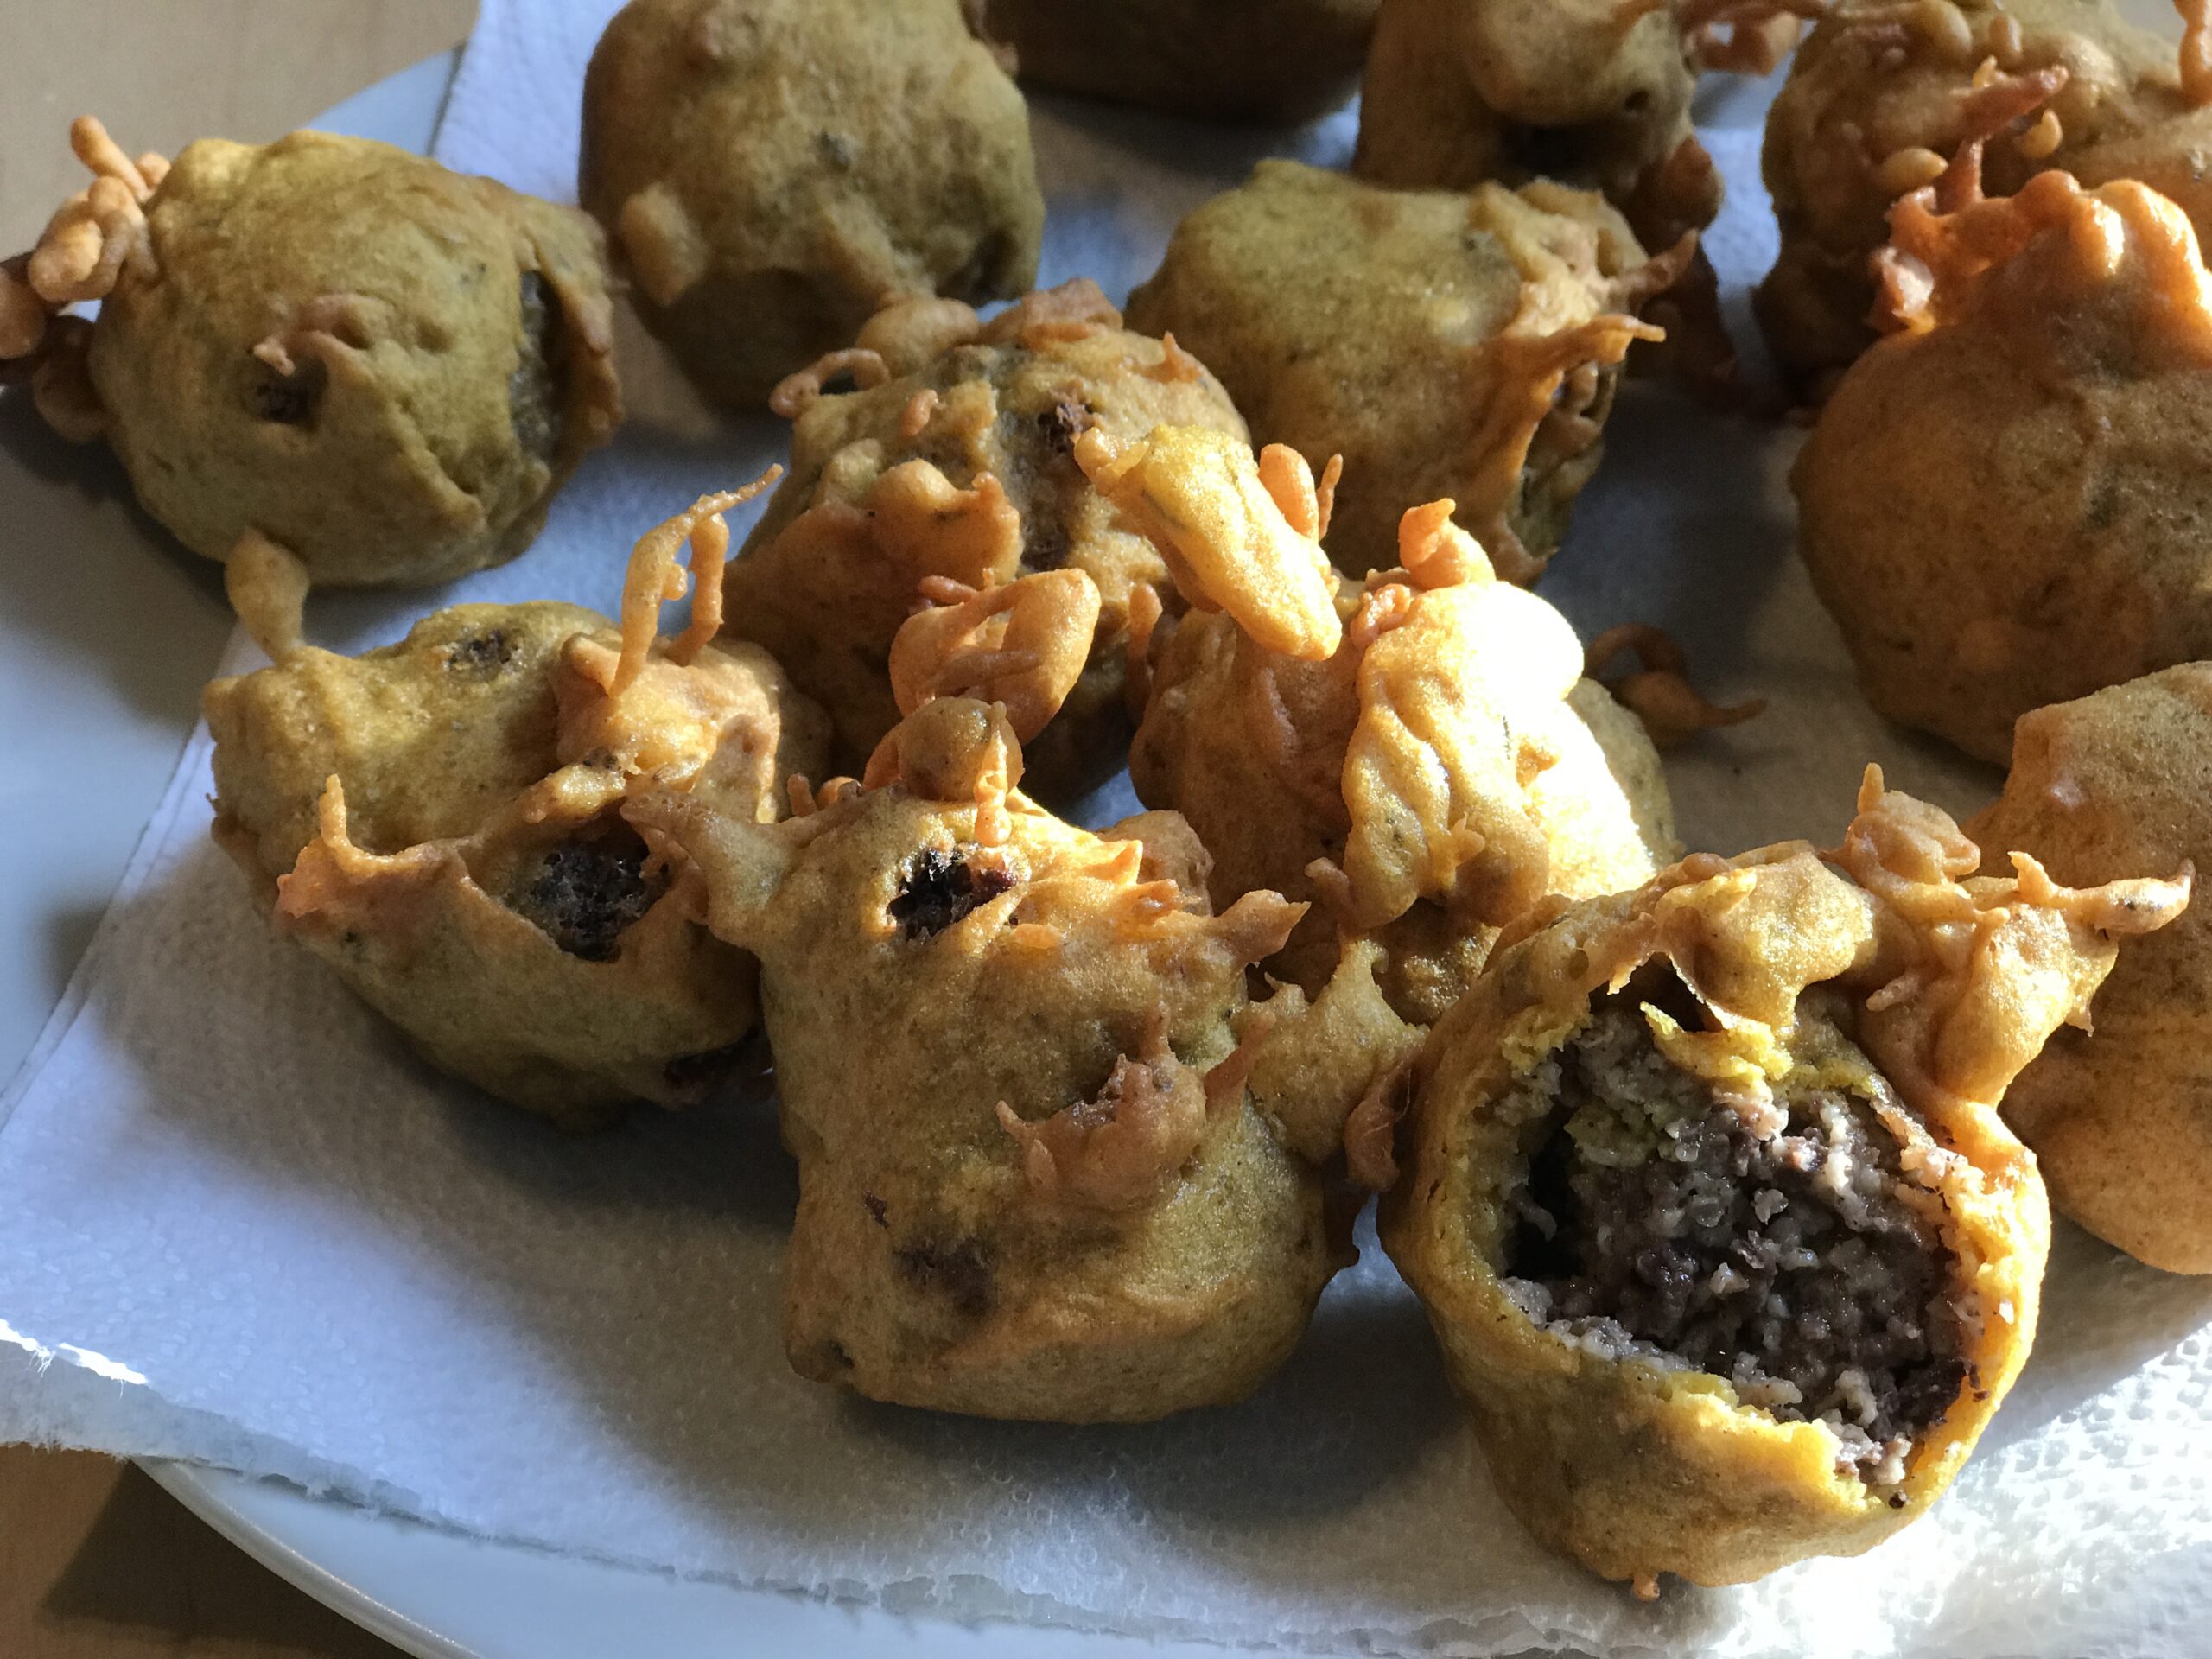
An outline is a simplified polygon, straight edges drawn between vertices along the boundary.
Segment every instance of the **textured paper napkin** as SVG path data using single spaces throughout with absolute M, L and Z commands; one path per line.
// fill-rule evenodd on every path
M 1420 1313 L 1375 1247 L 1330 1289 L 1304 1347 L 1252 1402 L 1147 1427 L 1085 1430 L 972 1422 L 868 1405 L 798 1381 L 781 1361 L 775 1317 L 794 1179 L 765 1113 L 648 1114 L 603 1138 L 565 1140 L 430 1074 L 311 960 L 274 940 L 207 835 L 205 734 L 194 743 L 67 1001 L 0 1114 L 0 1435 L 209 1461 L 493 1536 L 733 1580 L 952 1612 L 1366 1651 L 1499 1653 L 1550 1644 L 1613 1656 L 2121 1656 L 2201 1651 L 2212 1554 L 2212 1427 L 2205 1421 L 2212 1287 L 2153 1274 L 2063 1230 L 2036 1359 L 1965 1477 L 1930 1517 L 1860 1560 L 1815 1561 L 1732 1592 L 1674 1589 L 1648 1607 L 1542 1554 L 1500 1509 L 1451 1399 Z M 1671 626 L 1717 695 L 1767 694 L 1770 711 L 1669 766 L 1688 839 L 1726 851 L 1793 833 L 1832 837 L 1870 757 L 1903 785 L 1971 810 L 1995 779 L 1883 727 L 1866 712 L 1790 551 L 1786 431 L 1704 414 L 1669 388 L 1637 385 L 1621 400 L 1607 461 L 1545 591 L 1586 632 L 1630 618 Z M 775 423 L 700 434 L 676 391 L 641 362 L 632 376 L 653 416 L 586 465 L 523 560 L 437 594 L 319 601 L 316 636 L 347 649 L 397 637 L 412 614 L 455 598 L 564 597 L 611 609 L 628 543 L 652 521 L 780 453 Z M 1149 270 L 1179 214 L 1271 150 L 1342 161 L 1348 117 L 1293 135 L 1211 130 L 1039 99 L 1034 124 L 1052 209 L 1045 280 L 1090 273 L 1117 295 Z M 610 6 L 491 1 L 454 95 L 440 152 L 454 164 L 566 196 L 582 58 Z M 1732 203 L 1712 243 L 1735 303 L 1771 252 L 1749 130 L 1716 131 Z

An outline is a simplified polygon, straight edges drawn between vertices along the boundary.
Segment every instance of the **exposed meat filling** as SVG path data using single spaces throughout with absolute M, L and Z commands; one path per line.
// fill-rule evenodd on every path
M 557 308 L 550 303 L 544 277 L 534 271 L 523 272 L 520 285 L 520 340 L 518 365 L 510 376 L 508 388 L 512 422 L 518 445 L 527 453 L 550 463 L 557 448 L 561 426 L 556 379 L 559 347 Z
M 644 874 L 647 849 L 642 839 L 625 826 L 615 826 L 598 834 L 557 843 L 519 872 L 505 900 L 509 906 L 546 933 L 561 950 L 588 962 L 610 961 L 618 954 L 620 936 L 641 918 L 665 889 L 665 881 Z
M 924 849 L 906 862 L 898 890 L 887 908 L 907 940 L 929 939 L 961 920 L 976 908 L 1014 887 L 1014 876 L 1003 868 L 980 867 L 958 852 L 949 855 L 934 849 Z
M 494 629 L 457 640 L 447 650 L 446 664 L 450 672 L 473 678 L 489 678 L 514 660 L 518 647 L 504 629 Z
M 1830 1026 L 1809 1013 L 1800 1020 L 1797 1071 L 1775 1086 L 1772 1106 L 1732 1103 L 1659 1052 L 1637 996 L 1601 1001 L 1590 1024 L 1522 1083 L 1516 1106 L 1542 1124 L 1528 1170 L 1505 1195 L 1516 1217 L 1506 1255 L 1507 1289 L 1527 1312 L 1568 1342 L 1608 1357 L 1634 1355 L 1729 1378 L 1741 1401 L 1788 1421 L 1825 1421 L 1842 1442 L 1838 1464 L 1877 1487 L 1901 1482 L 1914 1441 L 1941 1420 L 1971 1376 L 1959 1354 L 1974 1300 L 1940 1235 L 1944 1210 L 1935 1173 L 1947 1158 L 1871 1067 Z

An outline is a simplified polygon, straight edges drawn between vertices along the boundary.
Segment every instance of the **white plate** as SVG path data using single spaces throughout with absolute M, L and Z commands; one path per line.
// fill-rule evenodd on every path
M 101 451 L 72 452 L 39 428 L 22 397 L 9 398 L 0 435 L 0 721 L 12 748 L 0 777 L 0 1078 L 14 1071 L 52 1008 L 170 776 L 232 622 L 214 568 L 187 555 L 132 506 L 118 467 Z M 969 1627 L 663 1575 L 467 1538 L 195 1465 L 154 1462 L 148 1472 L 199 1516 L 286 1580 L 409 1653 L 429 1659 L 706 1659 L 758 1654 L 1021 1656 L 1025 1659 L 1199 1659 L 1221 1647 L 1160 1644 L 1013 1625 Z M 458 58 L 449 53 L 391 78 L 332 110 L 314 124 L 427 150 Z M 1700 113 L 1725 123 L 1759 106 L 1762 88 L 1737 85 L 1709 99 Z M 2174 33 L 2174 19 L 2157 0 L 2122 0 L 2132 20 Z
M 190 556 L 132 507 L 118 468 L 102 451 L 72 451 L 38 428 L 24 398 L 10 397 L 0 437 L 0 716 L 13 753 L 0 778 L 0 1079 L 16 1070 L 58 998 L 175 766 L 231 625 L 215 567 Z M 1220 1648 L 1174 1648 L 1014 1625 L 978 1629 L 646 1573 L 467 1538 L 193 1465 L 150 1463 L 151 1476 L 223 1535 L 302 1590 L 407 1652 L 428 1659 L 709 1659 L 743 1655 L 1002 1656 L 1004 1659 L 1218 1658 Z M 427 150 L 458 56 L 448 53 L 394 76 L 330 111 L 312 124 Z

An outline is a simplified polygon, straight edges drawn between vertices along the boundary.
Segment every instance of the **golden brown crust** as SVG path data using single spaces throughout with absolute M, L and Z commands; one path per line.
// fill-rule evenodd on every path
M 820 766 L 828 726 L 757 647 L 654 639 L 658 605 L 686 585 L 672 557 L 687 534 L 694 543 L 695 619 L 715 614 L 721 512 L 748 492 L 709 497 L 639 543 L 619 632 L 592 613 L 558 604 L 456 607 L 423 620 L 400 644 L 351 659 L 299 645 L 295 635 L 274 667 L 209 686 L 205 708 L 215 739 L 216 837 L 247 872 L 287 935 L 313 950 L 439 1066 L 571 1128 L 603 1122 L 632 1098 L 678 1105 L 698 1098 L 734 1068 L 755 1020 L 753 964 L 702 930 L 618 810 L 639 787 L 683 791 L 725 812 L 766 822 L 782 815 L 787 779 Z
M 1634 884 L 1675 851 L 1662 779 L 1648 746 L 1631 727 L 1610 726 L 1602 742 L 1576 701 L 1582 652 L 1567 624 L 1545 602 L 1497 579 L 1484 552 L 1437 503 L 1403 515 L 1400 567 L 1337 587 L 1334 650 L 1309 655 L 1327 636 L 1309 624 L 1306 587 L 1319 579 L 1317 550 L 1218 444 L 1155 432 L 1146 454 L 1160 537 L 1173 540 L 1193 599 L 1222 605 L 1185 618 L 1163 657 L 1130 762 L 1140 798 L 1188 817 L 1211 853 L 1216 903 L 1263 887 L 1316 904 L 1278 970 L 1316 995 L 1338 964 L 1339 936 L 1377 938 L 1387 949 L 1382 979 L 1400 1016 L 1421 1024 L 1435 1019 L 1471 979 L 1499 930 L 1551 890 L 1586 895 Z M 1300 652 L 1270 649 L 1255 626 Z M 1270 529 L 1255 537 L 1253 519 L 1273 515 Z M 1249 575 L 1262 566 L 1278 572 L 1268 583 Z
M 1933 730 L 1977 756 L 2002 763 L 2021 713 L 2212 652 L 2205 550 L 2192 527 L 2212 508 L 2203 484 L 2212 392 L 2212 289 L 2188 223 L 2172 202 L 2132 181 L 2082 189 L 2063 172 L 2039 173 L 2014 197 L 1981 200 L 1967 170 L 1963 188 L 1930 187 L 1900 203 L 1886 276 L 1901 331 L 1871 351 L 1845 376 L 1795 467 L 1802 550 L 1819 594 L 1842 631 L 1870 700 L 1889 717 Z
M 551 493 L 620 420 L 606 275 L 596 232 L 582 216 L 370 142 L 302 132 L 261 148 L 203 140 L 168 166 L 154 156 L 126 159 L 96 121 L 83 118 L 72 136 L 95 181 L 59 212 L 20 274 L 0 280 L 0 352 L 29 346 L 39 407 L 66 436 L 110 440 L 146 508 L 200 555 L 221 560 L 251 534 L 290 550 L 318 584 L 348 585 L 442 580 L 512 557 L 535 536 Z M 98 323 L 67 317 L 35 327 L 24 291 L 49 308 L 97 297 Z
M 1084 280 L 1027 298 L 988 322 L 940 300 L 897 302 L 869 321 L 860 340 L 893 377 L 863 391 L 824 395 L 817 376 L 794 380 L 785 403 L 797 410 L 792 470 L 732 568 L 728 629 L 767 648 L 838 723 L 837 766 L 857 773 L 900 716 L 888 664 L 894 639 L 915 608 L 948 581 L 985 594 L 1024 575 L 1065 570 L 1088 576 L 1098 596 L 1098 620 L 1084 667 L 1058 718 L 1028 743 L 1033 788 L 1049 799 L 1076 796 L 1112 772 L 1126 743 L 1133 631 L 1158 622 L 1157 601 L 1175 597 L 1161 556 L 1086 480 L 1074 456 L 1075 443 L 1091 430 L 1121 440 L 1143 437 L 1161 420 L 1243 434 L 1243 424 L 1217 382 L 1189 372 L 1162 342 L 1127 332 L 1094 284 Z
M 1329 546 L 1338 564 L 1355 574 L 1395 563 L 1399 516 L 1417 503 L 1445 497 L 1510 580 L 1532 581 L 1560 542 L 1575 496 L 1598 467 L 1618 366 L 1632 340 L 1657 337 L 1634 313 L 1680 274 L 1691 255 L 1688 244 L 1651 261 L 1621 216 L 1595 195 L 1540 181 L 1515 191 L 1485 181 L 1469 191 L 1395 191 L 1291 162 L 1265 161 L 1245 184 L 1198 207 L 1179 226 L 1159 271 L 1131 296 L 1131 322 L 1148 334 L 1170 331 L 1219 375 L 1262 445 L 1283 444 L 1315 465 L 1340 454 L 1345 479 L 1336 496 Z
M 2015 1081 L 2004 1100 L 2006 1120 L 2035 1152 L 2059 1212 L 2151 1265 L 2182 1274 L 2212 1271 L 2212 912 L 2194 906 L 2171 926 L 2129 945 L 2093 1003 L 2094 1027 L 2062 1031 Z M 2192 663 L 2023 716 L 2003 798 L 1972 825 L 1978 841 L 2032 854 L 2056 880 L 2088 887 L 2141 871 L 2212 867 L 2212 666 Z
M 1021 765 L 1003 715 L 976 702 L 942 696 L 919 705 L 885 745 L 901 762 L 881 784 L 771 829 L 734 819 L 691 796 L 649 798 L 630 812 L 687 864 L 714 931 L 759 956 L 787 1141 L 799 1158 L 801 1196 L 786 1280 L 785 1339 L 797 1370 L 880 1399 L 987 1416 L 1131 1421 L 1243 1395 L 1281 1361 L 1333 1266 L 1315 1175 L 1280 1145 L 1246 1086 L 1262 1050 L 1236 1040 L 1247 965 L 1279 948 L 1300 912 L 1273 893 L 1249 893 L 1217 918 L 1181 891 L 1152 852 L 1180 838 L 1158 822 L 1139 840 L 1096 837 L 1041 812 L 1005 783 Z
M 1427 1305 L 1503 1497 L 1539 1537 L 1607 1577 L 1648 1584 L 1665 1571 L 1709 1585 L 1742 1581 L 1810 1554 L 1862 1551 L 1924 1511 L 1954 1477 L 2028 1355 L 2048 1239 L 2048 1211 L 2033 1157 L 2006 1132 L 1994 1108 L 2012 1073 L 2063 1021 L 2079 1019 L 2116 950 L 2091 924 L 2110 914 L 2026 881 L 1960 880 L 1980 857 L 1940 813 L 1883 791 L 1872 772 L 1836 869 L 1800 842 L 1722 860 L 1700 854 L 1632 893 L 1585 901 L 1496 956 L 1473 990 L 1429 1036 L 1402 1147 L 1409 1165 L 1381 1217 L 1384 1244 Z M 1911 1116 L 1894 1120 L 1915 1177 L 1940 1191 L 1960 1291 L 1980 1312 L 1965 1324 L 1967 1383 L 1914 1447 L 1897 1484 L 1879 1489 L 1839 1468 L 1835 1433 L 1821 1422 L 1785 1422 L 1741 1402 L 1727 1379 L 1570 1343 L 1532 1318 L 1505 1290 L 1506 1183 L 1529 1157 L 1529 1126 L 1497 1109 L 1510 1090 L 1589 1020 L 1593 999 L 1659 963 L 1696 996 L 1704 1029 L 1646 1014 L 1669 1059 L 1729 1097 L 1755 1101 L 1810 1057 L 1797 1034 L 1812 987 L 1841 991 L 1840 1033 L 1871 1055 Z
M 1782 229 L 1778 263 L 1755 295 L 1758 320 L 1774 355 L 1807 392 L 1823 397 L 1836 376 L 1873 342 L 1877 289 L 1867 261 L 1888 238 L 1885 215 L 1899 198 L 1933 181 L 1967 149 L 1986 168 L 1993 193 L 2011 196 L 2043 168 L 2065 168 L 2089 184 L 2133 177 L 2175 199 L 2195 219 L 2212 206 L 2203 187 L 2212 130 L 2185 85 L 2193 48 L 2185 43 L 2180 60 L 2157 36 L 2126 22 L 2108 0 L 1948 0 L 1932 7 L 1894 0 L 1840 0 L 1801 48 L 1769 118 L 1763 168 Z
M 938 295 L 976 304 L 1016 295 L 1033 281 L 1044 217 L 1023 99 L 990 51 L 973 36 L 957 0 L 633 0 L 613 18 L 595 50 L 585 80 L 580 197 L 635 275 L 639 312 L 709 397 L 728 409 L 756 408 L 781 378 L 846 345 L 887 295 Z

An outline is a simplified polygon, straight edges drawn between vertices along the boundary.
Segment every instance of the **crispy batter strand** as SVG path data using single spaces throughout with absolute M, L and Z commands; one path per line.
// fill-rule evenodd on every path
M 1755 717 L 1767 707 L 1764 698 L 1755 698 L 1725 707 L 1713 704 L 1695 690 L 1686 677 L 1687 658 L 1679 644 L 1663 630 L 1649 624 L 1623 624 L 1605 631 L 1592 641 L 1586 656 L 1585 674 L 1605 685 L 1620 702 L 1640 718 L 1655 745 L 1662 750 L 1676 747 L 1703 730 L 1735 725 Z M 1640 666 L 1629 673 L 1608 677 L 1605 671 L 1624 652 L 1634 656 Z
M 868 390 L 887 383 L 893 374 L 882 358 L 876 351 L 855 346 L 829 353 L 811 365 L 785 378 L 772 391 L 768 406 L 782 418 L 796 420 L 823 396 L 828 382 L 849 373 L 859 389 Z

